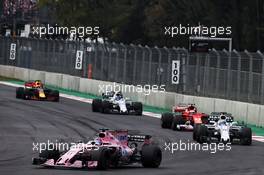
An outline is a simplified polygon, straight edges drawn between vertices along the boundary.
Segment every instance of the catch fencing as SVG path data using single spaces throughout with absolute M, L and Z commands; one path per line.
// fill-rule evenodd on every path
M 29 38 L 16 38 L 0 37 L 0 64 L 9 65 L 51 72 L 55 72 L 96 79 L 133 85 L 155 85 L 159 87 L 164 84 L 166 91 L 192 95 L 227 99 L 247 102 L 260 104 L 264 104 L 264 56 L 260 51 L 252 53 L 247 51 L 242 52 L 238 52 L 234 50 L 232 52 L 211 50 L 209 53 L 190 53 L 184 48 L 165 48 L 150 47 L 138 45 L 128 45 L 112 43 L 90 43 L 82 41 L 53 40 Z M 172 60 L 180 60 L 179 84 L 172 84 Z M 82 57 L 80 68 L 82 69 L 76 69 L 77 51 L 82 51 Z M 12 43 L 16 43 L 15 48 L 11 47 Z M 15 52 L 15 60 L 12 56 Z

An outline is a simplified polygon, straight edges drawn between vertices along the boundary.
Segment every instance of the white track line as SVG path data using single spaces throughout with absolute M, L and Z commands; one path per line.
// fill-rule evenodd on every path
M 92 99 L 85 98 L 81 97 L 73 96 L 75 95 L 70 95 L 62 93 L 60 93 L 60 96 L 68 99 L 75 100 L 91 104 L 92 103 Z M 143 115 L 156 118 L 161 118 L 161 114 L 154 113 L 145 111 L 143 111 Z M 14 87 L 25 87 L 22 85 L 20 85 L 13 83 L 2 81 L 0 81 L 0 85 L 1 84 Z M 252 136 L 252 139 L 256 141 L 263 142 L 264 144 L 264 136 Z

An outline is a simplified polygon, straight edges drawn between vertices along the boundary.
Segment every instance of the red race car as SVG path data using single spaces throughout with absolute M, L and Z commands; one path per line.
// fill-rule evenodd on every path
M 50 89 L 44 87 L 43 83 L 39 80 L 34 80 L 36 81 L 31 81 L 25 82 L 25 86 L 23 87 L 18 87 L 16 90 L 16 98 L 20 99 L 31 100 L 43 100 L 59 102 L 59 91 Z
M 172 109 L 172 113 L 163 113 L 161 119 L 161 127 L 164 128 L 170 128 L 174 130 L 193 130 L 195 124 L 199 124 L 207 122 L 208 116 L 207 114 L 197 112 L 197 109 L 195 105 L 193 104 L 180 104 L 178 105 L 173 107 Z
M 64 168 L 93 168 L 97 169 L 104 170 L 111 168 L 119 167 L 136 163 L 140 163 L 143 167 L 152 168 L 158 168 L 161 162 L 162 158 L 162 153 L 161 149 L 158 145 L 153 143 L 151 136 L 147 135 L 129 135 L 128 130 L 114 130 L 102 129 L 95 138 L 86 143 L 79 143 L 76 145 L 72 145 L 69 150 L 63 151 L 49 149 L 44 151 L 40 153 L 38 158 L 33 158 L 33 164 L 42 166 L 47 168 L 51 167 Z

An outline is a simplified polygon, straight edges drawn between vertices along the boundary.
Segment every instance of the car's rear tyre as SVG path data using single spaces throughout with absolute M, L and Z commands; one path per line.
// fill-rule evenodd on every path
M 160 148 L 156 145 L 145 145 L 142 147 L 141 158 L 141 162 L 143 166 L 143 167 L 150 168 L 155 168 L 159 167 L 160 164 L 162 159 L 162 152 Z
M 24 97 L 24 93 L 25 91 L 23 87 L 18 87 L 16 90 L 16 98 L 21 99 L 25 98 Z
M 241 132 L 240 141 L 241 145 L 251 145 L 252 143 L 252 132 L 251 128 L 250 128 L 244 127 L 246 128 L 242 128 Z
M 28 100 L 32 98 L 35 94 L 33 93 L 36 93 L 28 89 L 24 89 L 24 94 L 23 99 Z
M 183 124 L 184 124 L 184 120 L 182 116 L 183 115 L 178 115 L 174 116 L 172 121 L 171 128 L 172 130 L 176 130 L 180 131 L 182 129 L 177 127 L 177 126 Z
M 101 111 L 102 101 L 101 99 L 93 99 L 92 104 L 92 111 L 95 112 L 100 112 Z
M 98 161 L 97 168 L 99 170 L 107 170 L 109 167 L 110 163 L 109 159 L 110 161 L 110 156 L 108 151 L 107 148 L 101 147 L 99 150 L 95 151 L 91 151 L 91 160 L 94 161 Z
M 137 115 L 141 116 L 143 112 L 143 106 L 141 102 L 133 102 L 132 105 L 134 108 L 136 115 Z
M 200 133 L 200 126 L 202 125 L 198 124 L 194 124 L 193 135 L 193 139 L 194 141 L 198 141 L 198 138 L 200 134 L 199 131 Z
M 111 103 L 110 105 L 109 101 L 102 101 L 102 105 L 101 112 L 104 113 L 110 113 L 110 107 Z
M 163 113 L 161 117 L 161 127 L 164 128 L 170 128 L 173 120 L 173 114 L 171 113 Z
M 55 102 L 59 102 L 60 98 L 59 93 L 59 91 L 55 90 L 50 93 L 50 94 L 53 98 L 54 103 Z
M 206 143 L 207 141 L 207 135 L 208 137 L 207 131 L 207 127 L 204 125 L 200 125 L 199 133 L 199 137 L 197 141 L 202 144 L 202 143 Z

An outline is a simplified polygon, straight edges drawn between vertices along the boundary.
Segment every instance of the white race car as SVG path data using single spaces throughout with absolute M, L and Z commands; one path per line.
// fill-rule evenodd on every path
M 213 115 L 211 114 L 208 119 L 208 123 L 207 124 L 203 124 L 197 125 L 194 127 L 193 135 L 193 139 L 200 143 L 202 143 L 211 142 L 215 140 L 219 142 L 225 143 L 235 143 L 235 142 L 239 143 L 243 145 L 251 145 L 252 141 L 252 133 L 251 128 L 245 127 L 247 126 L 240 125 L 236 122 L 233 121 L 233 117 L 229 114 L 225 113 L 219 113 L 218 115 L 214 115 L 217 113 L 213 113 Z
M 92 102 L 92 108 L 93 112 L 112 113 L 117 112 L 115 113 L 129 114 L 142 115 L 143 110 L 143 106 L 141 102 L 133 102 L 129 99 L 128 98 L 124 98 L 121 92 L 120 91 L 116 92 L 110 91 L 112 92 L 103 93 L 102 95 L 102 99 L 94 99 Z

